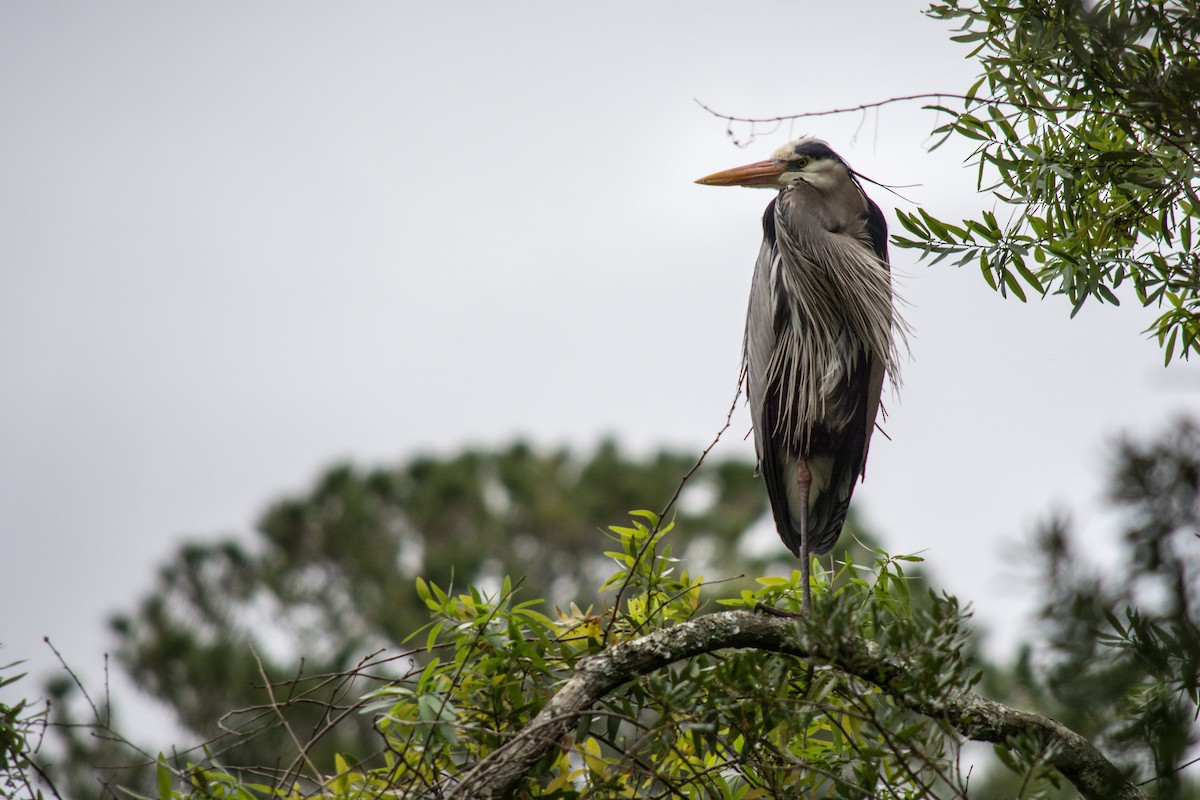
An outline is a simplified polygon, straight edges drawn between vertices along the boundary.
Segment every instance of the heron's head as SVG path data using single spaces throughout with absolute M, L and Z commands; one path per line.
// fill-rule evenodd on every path
M 822 139 L 804 138 L 789 143 L 777 149 L 770 159 L 719 172 L 697 180 L 699 184 L 719 186 L 740 186 L 756 188 L 783 189 L 805 182 L 823 191 L 851 179 L 848 166 Z

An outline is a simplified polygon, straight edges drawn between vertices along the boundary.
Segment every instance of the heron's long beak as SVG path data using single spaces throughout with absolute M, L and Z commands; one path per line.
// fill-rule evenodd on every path
M 765 187 L 776 188 L 780 187 L 779 180 L 785 170 L 785 163 L 771 159 L 750 164 L 715 173 L 695 181 L 696 183 L 705 185 L 722 186 Z

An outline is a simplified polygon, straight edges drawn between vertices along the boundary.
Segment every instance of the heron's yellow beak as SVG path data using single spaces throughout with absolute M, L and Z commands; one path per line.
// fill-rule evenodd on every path
M 718 172 L 694 181 L 699 184 L 718 186 L 732 186 L 776 188 L 780 186 L 779 179 L 785 171 L 785 164 L 778 160 L 770 159 Z

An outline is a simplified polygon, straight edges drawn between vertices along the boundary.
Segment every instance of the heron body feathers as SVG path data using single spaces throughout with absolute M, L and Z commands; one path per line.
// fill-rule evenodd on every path
M 787 547 L 800 556 L 799 526 L 801 501 L 796 479 L 798 461 L 803 457 L 811 475 L 807 513 L 811 552 L 830 552 L 839 537 L 856 481 L 862 477 L 885 374 L 896 382 L 898 358 L 897 338 L 904 338 L 904 323 L 896 316 L 886 250 L 886 224 L 880 210 L 867 197 L 844 162 L 818 140 L 803 140 L 791 148 L 813 168 L 799 170 L 797 180 L 787 181 L 764 215 L 764 239 L 754 273 L 744 344 L 756 446 L 778 530 Z M 821 146 L 831 155 L 822 159 L 817 153 Z

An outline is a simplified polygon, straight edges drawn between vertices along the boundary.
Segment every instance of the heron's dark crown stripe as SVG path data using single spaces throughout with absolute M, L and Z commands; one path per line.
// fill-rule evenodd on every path
M 806 140 L 798 144 L 794 149 L 796 156 L 806 156 L 814 160 L 822 160 L 827 159 L 845 163 L 838 154 L 834 151 L 824 142 L 811 140 Z

